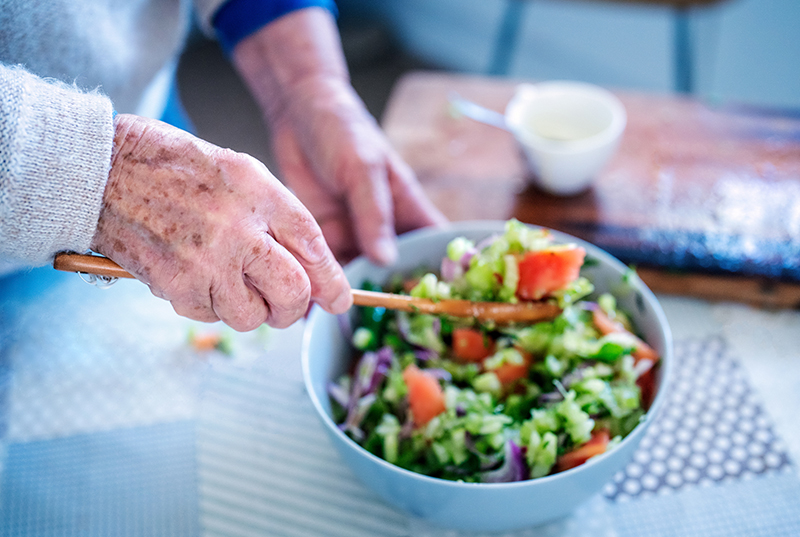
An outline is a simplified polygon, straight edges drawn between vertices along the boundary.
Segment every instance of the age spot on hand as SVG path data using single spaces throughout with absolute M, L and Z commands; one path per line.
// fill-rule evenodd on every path
M 168 240 L 177 232 L 178 228 L 177 224 L 173 222 L 168 228 L 164 230 L 164 238 Z

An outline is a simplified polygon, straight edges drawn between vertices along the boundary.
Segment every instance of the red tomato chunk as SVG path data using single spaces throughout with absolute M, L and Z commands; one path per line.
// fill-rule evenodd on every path
M 556 467 L 556 471 L 563 471 L 581 465 L 594 456 L 601 454 L 605 452 L 610 441 L 610 433 L 606 430 L 597 430 L 592 433 L 592 437 L 587 442 L 563 455 L 557 460 Z
M 494 351 L 494 343 L 490 338 L 478 330 L 470 328 L 454 328 L 452 336 L 452 341 L 453 351 L 455 355 L 460 361 L 467 362 L 478 362 L 491 355 Z
M 403 371 L 403 378 L 408 388 L 408 400 L 415 424 L 419 426 L 425 425 L 433 418 L 446 410 L 443 391 L 436 377 L 412 364 Z
M 494 371 L 503 387 L 507 387 L 519 380 L 527 377 L 531 365 L 533 361 L 532 355 L 518 348 L 523 358 L 523 363 L 521 364 L 504 363 Z
M 584 248 L 577 246 L 558 247 L 527 253 L 519 261 L 519 281 L 516 294 L 521 300 L 538 300 L 565 287 L 570 283 L 577 279 L 586 254 Z

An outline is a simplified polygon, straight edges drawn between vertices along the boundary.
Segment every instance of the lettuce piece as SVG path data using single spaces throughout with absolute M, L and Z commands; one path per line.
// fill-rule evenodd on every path
M 477 391 L 487 393 L 494 395 L 499 395 L 502 391 L 502 385 L 499 379 L 495 373 L 491 371 L 489 371 L 477 376 L 472 382 L 472 387 Z
M 596 396 L 609 389 L 608 383 L 599 378 L 585 378 L 580 381 L 573 384 L 572 387 L 577 393 L 587 394 Z
M 545 358 L 544 363 L 545 369 L 551 376 L 555 378 L 559 378 L 563 376 L 567 369 L 568 363 L 564 360 L 558 358 L 553 354 L 548 354 Z
M 485 413 L 469 412 L 464 419 L 464 425 L 467 431 L 474 435 L 492 435 L 503 431 L 504 427 L 512 422 L 511 418 L 503 414 Z
M 436 295 L 436 286 L 438 282 L 438 279 L 436 275 L 432 273 L 427 273 L 421 277 L 416 285 L 411 289 L 410 294 L 411 296 L 421 298 L 434 298 Z
M 514 348 L 504 348 L 501 349 L 491 356 L 486 358 L 483 363 L 484 368 L 489 371 L 496 369 L 506 364 L 521 365 L 524 363 L 524 359 L 520 351 Z
M 498 294 L 498 300 L 504 302 L 517 302 L 516 293 L 519 281 L 518 259 L 513 255 L 507 254 L 503 256 L 503 275 L 502 284 Z
M 410 291 L 410 295 L 414 297 L 431 299 L 435 301 L 451 297 L 452 291 L 450 286 L 447 282 L 439 281 L 436 275 L 432 273 L 426 273 Z
M 552 322 L 541 322 L 534 325 L 525 327 L 511 333 L 516 339 L 517 344 L 524 350 L 532 354 L 541 355 L 548 351 L 553 340 L 557 333 Z
M 362 326 L 357 328 L 354 332 L 352 338 L 352 343 L 355 348 L 362 351 L 377 349 L 377 338 L 374 332 L 368 328 Z
M 450 453 L 446 447 L 442 443 L 438 442 L 433 442 L 431 445 L 431 449 L 436 458 L 441 465 L 445 465 L 449 462 L 451 458 Z
M 556 291 L 550 294 L 555 298 L 562 309 L 579 301 L 589 295 L 594 291 L 594 286 L 586 277 L 579 277 L 564 288 Z
M 564 400 L 556 405 L 556 411 L 563 420 L 565 430 L 574 444 L 579 445 L 584 443 L 590 439 L 592 430 L 595 424 L 594 420 L 585 412 L 580 407 L 575 401 L 576 397 L 575 391 L 570 390 Z
M 381 396 L 388 402 L 395 405 L 398 404 L 407 393 L 408 389 L 407 385 L 402 376 L 402 370 L 397 363 L 393 363 L 386 376 L 386 386 L 383 390 Z
M 401 428 L 398 418 L 394 415 L 388 412 L 383 414 L 381 421 L 375 429 L 375 432 L 383 439 L 383 455 L 386 461 L 393 463 L 396 462 L 398 457 L 399 435 Z
M 474 242 L 464 237 L 457 237 L 449 242 L 446 248 L 446 254 L 448 258 L 454 262 L 460 262 L 465 254 L 474 250 L 475 246 Z
M 466 429 L 462 427 L 458 427 L 450 430 L 449 438 L 447 440 L 444 444 L 448 451 L 451 458 L 455 465 L 463 464 L 469 458 L 469 452 L 466 445 Z
M 553 245 L 552 244 L 550 233 L 540 228 L 535 228 L 522 223 L 515 219 L 510 219 L 505 225 L 504 238 L 510 252 L 518 253 L 541 250 Z
M 640 408 L 641 404 L 639 387 L 635 385 L 626 385 L 625 384 L 612 386 L 611 388 L 614 398 L 621 411 L 621 415 L 627 415 Z
M 407 325 L 408 332 L 404 335 L 409 342 L 415 345 L 432 350 L 440 354 L 446 352 L 447 348 L 441 336 L 441 322 L 436 316 L 424 314 L 405 315 L 404 312 L 398 312 L 398 323 L 402 319 L 407 319 L 408 327 Z
M 613 320 L 616 315 L 616 298 L 612 295 L 608 293 L 604 293 L 599 296 L 597 300 L 597 304 L 606 315 Z
M 469 287 L 465 298 L 472 300 L 493 300 L 498 286 L 498 282 L 496 274 L 501 273 L 495 263 L 490 263 L 476 257 L 464 276 L 465 282 Z
M 540 435 L 550 432 L 557 433 L 561 426 L 561 418 L 556 414 L 555 409 L 550 409 L 535 409 L 531 411 L 531 419 L 524 421 L 520 428 L 520 437 L 524 440 L 530 437 L 531 433 L 535 432 Z
M 546 432 L 541 435 L 534 429 L 527 438 L 525 444 L 527 447 L 526 456 L 531 478 L 542 477 L 549 474 L 556 461 L 558 441 L 557 436 L 551 432 Z

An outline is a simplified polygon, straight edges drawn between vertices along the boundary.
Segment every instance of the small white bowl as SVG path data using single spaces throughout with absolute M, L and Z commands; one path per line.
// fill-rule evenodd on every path
M 505 111 L 506 124 L 522 148 L 532 173 L 531 177 L 535 184 L 544 190 L 556 195 L 573 195 L 584 191 L 616 152 L 627 121 L 625 108 L 617 97 L 603 88 L 587 83 L 563 81 L 553 81 L 534 84 L 520 84 Z
M 656 397 L 644 420 L 613 450 L 593 458 L 583 465 L 551 476 L 519 482 L 492 484 L 454 482 L 414 473 L 389 463 L 365 450 L 340 430 L 331 418 L 331 406 L 327 391 L 328 383 L 347 372 L 353 358 L 353 352 L 336 317 L 315 306 L 308 317 L 302 349 L 302 363 L 306 389 L 326 431 L 345 462 L 363 483 L 391 505 L 440 527 L 478 531 L 503 531 L 541 524 L 568 514 L 581 503 L 600 491 L 616 472 L 625 466 L 665 398 L 664 391 L 673 364 L 671 334 L 665 316 L 654 295 L 635 277 L 626 295 L 617 295 L 619 305 L 629 311 L 646 340 L 662 356 Z M 352 286 L 360 286 L 365 279 L 378 283 L 384 282 L 397 272 L 407 272 L 422 265 L 437 267 L 449 240 L 462 235 L 476 241 L 503 231 L 504 221 L 457 222 L 446 227 L 423 229 L 403 235 L 399 241 L 400 260 L 391 268 L 375 266 L 362 257 L 348 264 L 345 271 Z M 599 292 L 617 289 L 628 268 L 610 255 L 592 245 L 568 235 L 553 231 L 556 241 L 580 243 L 597 263 L 583 269 L 581 273 L 591 279 Z

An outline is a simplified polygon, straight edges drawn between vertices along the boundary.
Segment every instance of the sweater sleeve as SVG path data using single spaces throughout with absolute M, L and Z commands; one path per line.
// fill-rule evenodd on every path
M 6 271 L 13 266 L 35 266 L 48 263 L 57 252 L 64 250 L 84 251 L 89 248 L 99 217 L 104 189 L 109 174 L 114 132 L 111 101 L 98 93 L 84 93 L 70 86 L 36 77 L 23 69 L 0 64 L 0 271 Z
M 312 7 L 320 7 L 328 10 L 336 16 L 338 11 L 334 0 L 195 0 L 195 4 L 200 26 L 209 37 L 216 37 L 226 53 L 231 54 L 238 42 L 273 21 L 282 16 L 297 10 Z

